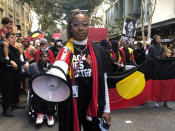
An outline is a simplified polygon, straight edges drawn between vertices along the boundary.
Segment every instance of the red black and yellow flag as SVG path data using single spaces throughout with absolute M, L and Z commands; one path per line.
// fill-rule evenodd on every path
M 38 39 L 44 38 L 44 32 L 40 31 L 36 31 L 32 32 L 31 34 L 29 34 L 28 38 L 30 41 L 34 41 Z
M 139 67 L 135 69 L 118 74 L 108 74 L 108 79 L 109 95 L 111 110 L 121 109 L 128 108 L 142 104 L 147 101 L 174 101 L 175 99 L 175 58 L 171 58 L 161 59 L 154 58 L 148 60 Z

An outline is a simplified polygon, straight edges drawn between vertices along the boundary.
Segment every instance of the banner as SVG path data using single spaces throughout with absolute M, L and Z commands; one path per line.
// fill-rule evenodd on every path
M 88 34 L 89 39 L 95 42 L 99 42 L 104 39 L 107 40 L 108 40 L 108 29 L 106 28 L 101 28 L 89 27 L 89 36 Z
M 125 37 L 134 38 L 135 38 L 136 34 L 137 22 L 134 20 L 126 18 L 124 21 L 123 28 L 123 34 Z
M 131 19 L 125 18 L 123 26 L 123 33 L 121 34 L 123 34 L 122 38 L 123 40 L 127 40 L 131 43 L 133 43 L 136 36 L 136 34 L 137 22 L 136 21 Z
M 149 60 L 148 60 L 139 67 L 139 68 L 118 74 L 108 74 L 108 79 L 109 95 L 111 110 L 122 109 L 137 106 L 151 100 L 154 101 L 174 101 L 175 99 L 175 58 L 171 58 L 159 59 L 154 58 Z

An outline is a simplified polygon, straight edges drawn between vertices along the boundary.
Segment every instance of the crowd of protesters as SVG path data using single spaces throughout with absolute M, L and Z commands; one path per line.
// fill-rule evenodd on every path
M 40 39 L 36 45 L 36 46 L 31 44 L 31 42 L 28 38 L 18 39 L 18 41 L 15 33 L 13 33 L 13 21 L 11 21 L 8 17 L 4 17 L 2 20 L 2 25 L 3 25 L 0 29 L 0 74 L 1 78 L 0 82 L 1 84 L 0 91 L 1 89 L 0 94 L 2 98 L 2 103 L 3 115 L 6 117 L 13 117 L 14 115 L 14 110 L 17 109 L 24 109 L 25 107 L 24 105 L 20 103 L 20 92 L 22 89 L 26 94 L 28 89 L 29 83 L 29 79 L 34 75 L 41 72 L 44 72 L 48 63 L 53 64 L 57 55 L 59 51 L 62 46 L 62 42 L 61 38 L 58 38 L 54 39 L 55 44 L 51 47 L 48 41 L 44 38 Z M 39 125 L 43 123 L 43 119 L 45 115 L 49 126 L 53 126 L 54 124 L 54 120 L 53 116 L 54 112 L 51 112 L 50 108 L 53 107 L 53 110 L 55 110 L 55 105 L 41 100 L 37 101 L 38 103 L 39 101 L 38 105 L 36 102 L 36 98 L 37 100 L 40 98 L 36 97 L 35 97 L 35 101 L 33 107 L 35 108 L 36 124 Z M 37 65 L 37 68 L 31 68 L 36 66 L 33 65 Z M 44 112 L 46 109 L 47 113 Z M 44 107 L 45 109 L 42 108 Z
M 20 93 L 20 89 L 26 90 L 29 84 L 29 80 L 28 78 L 36 74 L 41 72 L 45 72 L 45 67 L 46 69 L 47 64 L 53 64 L 59 51 L 63 46 L 61 38 L 54 38 L 54 45 L 50 46 L 49 42 L 44 38 L 40 39 L 39 41 L 32 45 L 28 38 L 23 38 L 20 43 L 18 43 L 15 35 L 12 30 L 13 22 L 9 18 L 5 17 L 1 20 L 3 25 L 0 30 L 0 61 L 1 89 L 2 101 L 3 115 L 7 117 L 14 117 L 14 109 L 24 109 L 24 105 L 21 105 L 19 99 Z M 164 48 L 160 43 L 160 35 L 155 35 L 151 43 L 147 43 L 145 50 L 142 42 L 138 42 L 135 44 L 131 44 L 126 40 L 123 41 L 122 39 L 116 40 L 108 41 L 104 39 L 98 43 L 110 52 L 111 57 L 113 64 L 113 72 L 117 73 L 127 70 L 125 67 L 128 65 L 136 67 L 142 64 L 147 59 L 151 57 L 155 57 L 159 58 L 164 57 L 164 58 L 169 57 L 175 57 L 175 44 L 170 44 L 169 48 Z M 53 115 L 54 115 L 50 108 L 51 107 L 55 108 L 55 105 L 41 100 L 39 97 L 36 96 L 34 97 L 39 100 L 33 104 L 35 109 L 36 115 L 36 124 L 41 125 L 43 122 L 44 114 L 46 114 L 47 120 L 50 126 L 54 125 Z M 171 107 L 165 101 L 164 106 L 171 109 Z M 155 107 L 158 108 L 159 106 L 159 102 L 155 102 Z M 43 111 L 42 107 L 44 107 L 46 110 Z M 40 104 L 36 103 L 39 102 Z
M 114 72 L 118 73 L 126 70 L 129 68 L 124 68 L 128 65 L 132 65 L 136 67 L 137 67 L 146 61 L 147 59 L 152 58 L 162 58 L 175 57 L 175 42 L 171 43 L 168 47 L 165 48 L 161 43 L 161 39 L 159 35 L 154 35 L 152 40 L 150 43 L 146 43 L 146 49 L 144 49 L 144 46 L 142 42 L 138 42 L 135 44 L 128 44 L 130 43 L 126 40 L 122 41 L 121 39 L 119 40 L 113 40 L 109 43 L 103 39 L 100 43 L 101 45 L 106 47 L 110 50 L 111 54 L 111 59 L 112 57 L 113 61 Z M 172 108 L 168 103 L 166 100 L 163 105 L 165 107 L 169 109 L 173 109 Z M 158 101 L 157 100 L 154 104 L 154 106 L 155 108 L 159 108 L 160 106 Z M 104 40 L 105 42 L 105 44 L 104 45 Z
M 120 39 L 118 40 L 112 40 L 108 42 L 107 40 L 101 40 L 100 45 L 103 46 L 109 50 L 111 54 L 111 58 L 113 59 L 113 63 L 115 72 L 120 72 L 124 71 L 124 66 L 129 65 L 133 65 L 137 67 L 138 66 L 145 62 L 148 59 L 154 57 L 158 58 L 175 57 L 175 42 L 170 44 L 168 47 L 164 48 L 161 42 L 159 41 L 161 40 L 159 35 L 155 35 L 152 40 L 151 42 L 147 42 L 146 45 L 146 49 L 144 49 L 144 46 L 142 42 L 140 41 L 139 41 L 135 43 L 130 43 L 129 41 Z

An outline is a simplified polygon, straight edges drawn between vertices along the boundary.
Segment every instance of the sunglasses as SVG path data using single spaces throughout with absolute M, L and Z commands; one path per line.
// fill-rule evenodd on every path
M 87 22 L 83 22 L 81 23 L 77 22 L 73 22 L 71 25 L 72 27 L 77 29 L 77 28 L 81 27 L 80 26 L 84 28 L 88 28 L 89 27 L 89 23 Z

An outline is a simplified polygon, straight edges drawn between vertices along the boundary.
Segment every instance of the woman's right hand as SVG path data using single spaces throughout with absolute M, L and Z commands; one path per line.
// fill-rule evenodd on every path
M 102 118 L 105 118 L 107 121 L 109 128 L 111 125 L 111 113 L 109 113 L 103 112 Z

